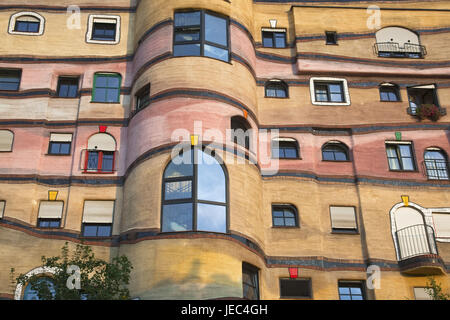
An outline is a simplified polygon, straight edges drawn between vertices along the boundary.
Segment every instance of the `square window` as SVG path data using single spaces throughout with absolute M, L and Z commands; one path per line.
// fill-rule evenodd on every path
M 51 141 L 50 143 L 49 150 L 49 154 L 56 155 L 69 155 L 70 153 L 71 143 L 69 142 L 55 142 Z
M 312 100 L 312 104 L 317 105 L 330 105 L 339 106 L 350 105 L 350 97 L 348 91 L 347 83 L 346 79 L 326 78 L 314 78 L 316 77 L 310 79 L 310 91 Z
M 21 78 L 21 70 L 16 70 L 0 69 L 0 90 L 9 91 L 18 91 L 19 89 Z
M 59 77 L 58 82 L 57 96 L 61 98 L 76 98 L 78 95 L 78 88 L 79 78 L 77 77 Z
M 285 48 L 286 46 L 286 33 L 285 31 L 279 32 L 267 30 L 263 30 L 265 31 L 262 31 L 262 41 L 263 47 L 270 48 Z
M 330 213 L 332 230 L 336 232 L 349 232 L 353 233 L 357 231 L 356 212 L 354 207 L 334 206 L 330 206 Z
M 150 86 L 149 84 L 145 86 L 138 91 L 135 96 L 136 98 L 136 110 L 142 109 L 150 103 Z
M 120 102 L 120 94 L 121 76 L 117 74 L 96 74 L 94 77 L 94 86 L 92 96 L 93 97 L 92 101 L 95 102 L 112 103 L 116 103 Z
M 116 33 L 116 24 L 110 23 L 97 23 L 95 21 L 93 25 L 92 40 L 102 40 L 100 41 L 107 40 L 112 41 L 115 39 Z

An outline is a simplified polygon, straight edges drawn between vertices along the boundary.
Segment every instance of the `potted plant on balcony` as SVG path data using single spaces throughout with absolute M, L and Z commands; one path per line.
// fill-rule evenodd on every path
M 439 107 L 433 104 L 422 104 L 418 106 L 417 107 L 416 112 L 416 116 L 421 120 L 425 119 L 429 119 L 433 121 L 436 121 L 440 118 L 441 114 Z

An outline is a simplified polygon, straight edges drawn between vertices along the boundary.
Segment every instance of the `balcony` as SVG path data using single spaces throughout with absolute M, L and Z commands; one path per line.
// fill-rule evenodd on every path
M 438 253 L 433 227 L 422 224 L 418 225 L 412 225 L 399 230 L 395 233 L 398 246 L 399 258 L 399 266 L 402 273 L 419 276 L 445 274 L 445 267 L 443 262 Z
M 399 58 L 423 58 L 426 54 L 426 48 L 421 45 L 409 43 L 405 43 L 401 46 L 399 43 L 391 42 L 381 42 L 374 45 L 375 54 L 380 57 Z

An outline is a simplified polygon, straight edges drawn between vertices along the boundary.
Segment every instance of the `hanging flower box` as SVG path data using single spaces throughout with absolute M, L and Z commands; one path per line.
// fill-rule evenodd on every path
M 440 117 L 441 115 L 441 111 L 439 107 L 433 104 L 423 104 L 419 106 L 418 106 L 416 110 L 416 116 L 421 120 L 425 119 L 429 119 L 433 121 L 437 121 Z

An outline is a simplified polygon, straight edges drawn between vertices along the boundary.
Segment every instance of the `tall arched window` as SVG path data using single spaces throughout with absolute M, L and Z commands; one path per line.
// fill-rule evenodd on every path
M 448 160 L 446 155 L 443 151 L 438 148 L 428 148 L 424 154 L 424 161 L 426 172 L 428 179 L 439 180 L 449 180 L 449 165 Z
M 323 145 L 322 150 L 322 160 L 327 161 L 349 161 L 349 154 L 348 147 L 344 144 L 340 142 L 336 141 L 330 141 Z
M 227 217 L 227 176 L 225 167 L 219 163 L 214 154 L 195 148 L 184 152 L 173 158 L 164 171 L 162 197 L 162 217 L 161 228 L 163 232 L 196 231 L 204 231 L 226 233 L 228 228 Z
M 84 172 L 91 172 L 112 173 L 115 169 L 115 165 L 116 143 L 115 139 L 110 135 L 106 133 L 97 133 L 90 137 L 88 141 L 88 147 L 86 152 L 85 165 Z
M 246 148 L 248 150 L 250 149 L 250 145 L 251 127 L 247 120 L 244 118 L 239 116 L 235 116 L 231 118 L 231 128 L 233 132 L 232 136 L 234 143 Z

